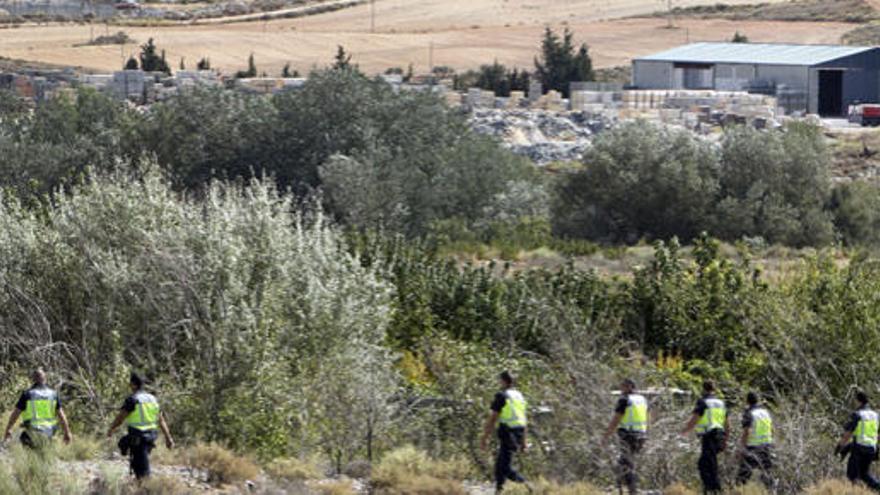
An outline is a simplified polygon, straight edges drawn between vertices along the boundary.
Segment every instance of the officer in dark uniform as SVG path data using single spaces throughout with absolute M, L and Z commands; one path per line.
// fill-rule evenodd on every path
M 151 473 L 149 456 L 158 437 L 158 432 L 160 428 L 166 440 L 166 446 L 170 449 L 174 447 L 174 441 L 169 431 L 165 417 L 156 398 L 144 390 L 143 378 L 133 372 L 130 377 L 130 385 L 133 393 L 124 402 L 118 414 L 111 425 L 107 434 L 108 438 L 112 438 L 115 430 L 124 423 L 128 426 L 128 433 L 120 440 L 119 445 L 124 455 L 129 453 L 130 459 L 130 467 L 137 479 L 148 477 Z
M 708 380 L 703 383 L 703 395 L 697 402 L 689 421 L 681 433 L 682 436 L 686 436 L 695 429 L 701 440 L 701 455 L 698 462 L 698 468 L 705 494 L 712 493 L 720 493 L 722 489 L 720 480 L 717 455 L 725 450 L 728 437 L 729 425 L 725 403 L 715 396 L 715 387 L 713 382 Z
M 849 457 L 847 469 L 847 476 L 850 481 L 855 482 L 860 481 L 865 483 L 870 488 L 876 491 L 880 491 L 880 482 L 870 474 L 870 467 L 876 458 L 878 445 L 878 413 L 869 407 L 867 395 L 861 391 L 856 394 L 857 408 L 852 414 L 849 420 L 844 426 L 844 432 L 837 446 L 838 453 L 849 452 Z
M 23 445 L 32 448 L 40 447 L 53 437 L 59 423 L 63 430 L 65 443 L 69 443 L 72 437 L 60 396 L 57 392 L 46 385 L 46 373 L 41 369 L 37 369 L 32 375 L 33 385 L 22 393 L 9 419 L 4 436 L 5 441 L 10 441 L 12 434 L 12 430 L 19 418 L 22 418 L 22 426 L 24 430 L 19 439 Z
M 490 409 L 489 415 L 485 424 L 481 444 L 483 450 L 488 450 L 488 439 L 498 423 L 497 434 L 499 442 L 499 448 L 495 465 L 496 493 L 501 493 L 506 480 L 525 484 L 531 493 L 531 488 L 526 481 L 512 466 L 513 457 L 518 452 L 525 452 L 527 448 L 527 421 L 526 412 L 527 404 L 522 394 L 514 388 L 514 380 L 511 374 L 506 371 L 499 375 L 501 390 L 496 394 Z
M 636 460 L 646 441 L 648 425 L 648 404 L 645 397 L 635 392 L 635 381 L 626 378 L 621 385 L 622 394 L 616 405 L 613 416 L 603 437 L 603 445 L 607 445 L 610 438 L 616 431 L 620 444 L 620 456 L 618 460 L 618 489 L 622 493 L 624 485 L 628 488 L 630 495 L 638 494 L 638 479 L 636 471 Z

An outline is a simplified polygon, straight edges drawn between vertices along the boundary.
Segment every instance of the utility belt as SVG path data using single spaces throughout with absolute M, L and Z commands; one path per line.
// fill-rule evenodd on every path
M 54 436 L 55 431 L 57 430 L 57 426 L 50 426 L 36 427 L 31 425 L 27 423 L 23 423 L 22 427 L 26 432 L 31 433 L 37 433 L 41 434 L 50 438 Z
M 128 433 L 118 440 L 118 447 L 122 456 L 128 456 L 132 449 L 145 445 L 146 445 L 149 451 L 156 447 L 156 441 L 158 437 L 158 432 L 154 430 L 141 431 L 129 427 Z

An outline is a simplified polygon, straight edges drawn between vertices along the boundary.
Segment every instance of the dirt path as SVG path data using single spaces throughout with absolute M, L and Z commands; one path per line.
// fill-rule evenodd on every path
M 369 0 L 334 0 L 336 1 L 323 2 L 304 6 L 300 6 L 277 10 L 269 12 L 263 12 L 241 15 L 202 19 L 179 23 L 183 25 L 207 25 L 262 21 L 277 19 L 295 18 L 314 15 L 318 13 L 346 9 L 366 3 Z

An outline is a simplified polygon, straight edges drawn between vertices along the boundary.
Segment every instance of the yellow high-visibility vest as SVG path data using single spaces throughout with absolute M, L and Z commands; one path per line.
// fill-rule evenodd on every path
M 747 442 L 747 446 L 752 447 L 756 447 L 770 445 L 773 443 L 773 422 L 770 413 L 764 408 L 759 407 L 751 410 L 749 413 L 751 415 L 752 421 Z
M 510 389 L 504 392 L 506 400 L 505 404 L 499 415 L 499 419 L 501 424 L 511 428 L 524 427 L 527 425 L 527 421 L 526 414 L 527 404 L 522 394 L 518 390 Z
M 150 431 L 157 430 L 159 426 L 160 408 L 158 401 L 153 395 L 140 391 L 132 395 L 136 403 L 135 409 L 126 417 L 126 425 L 131 428 L 141 431 Z
M 631 394 L 627 396 L 628 404 L 619 428 L 630 432 L 641 433 L 647 432 L 648 424 L 648 405 L 645 397 L 638 394 Z
M 857 445 L 869 447 L 877 447 L 878 443 L 878 413 L 872 410 L 866 409 L 858 410 L 859 421 L 854 433 L 854 440 Z
M 725 403 L 719 399 L 713 397 L 704 399 L 707 407 L 696 425 L 697 433 L 701 435 L 708 433 L 714 430 L 724 430 L 724 426 L 726 421 L 726 415 L 727 413 Z
M 31 389 L 26 392 L 28 397 L 26 408 L 22 414 L 22 419 L 24 426 L 32 430 L 45 431 L 54 431 L 58 424 L 57 417 L 57 410 L 58 398 L 57 394 L 54 390 L 44 387 Z

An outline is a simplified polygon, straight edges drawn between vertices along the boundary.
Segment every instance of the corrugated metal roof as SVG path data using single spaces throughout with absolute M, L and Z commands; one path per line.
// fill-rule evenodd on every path
M 721 43 L 704 42 L 686 45 L 645 57 L 636 60 L 693 63 L 715 63 L 785 65 L 811 66 L 862 53 L 874 49 L 873 47 L 826 45 L 763 44 L 749 43 Z

